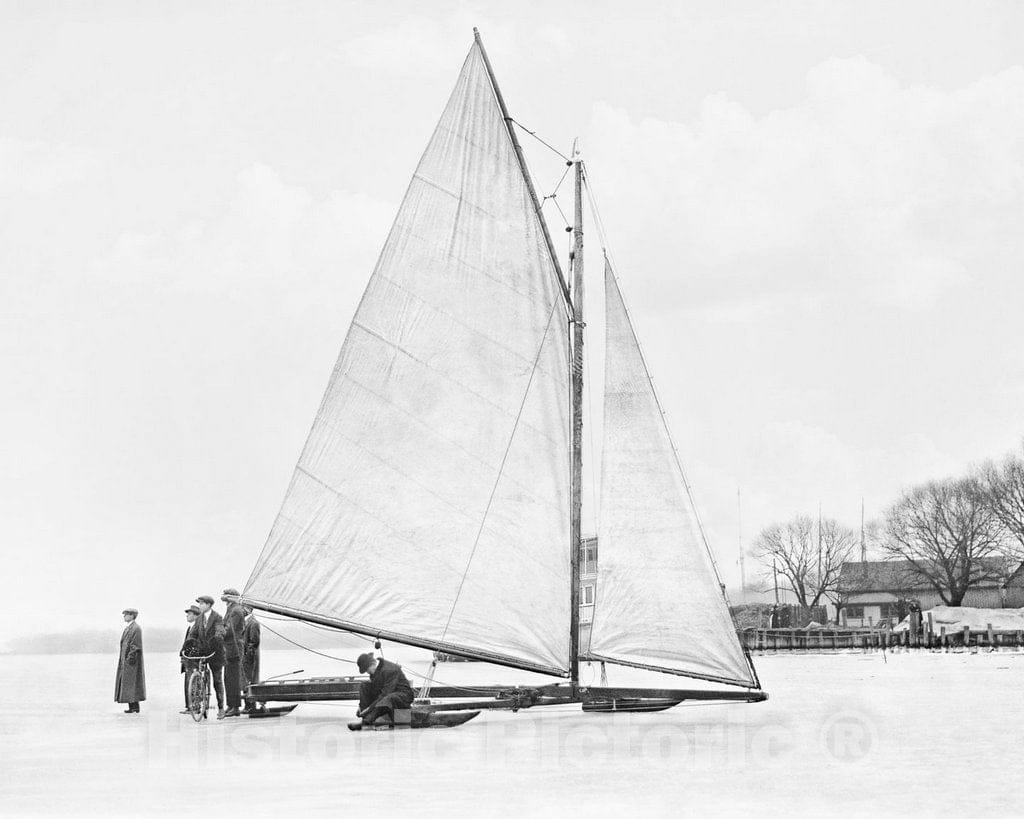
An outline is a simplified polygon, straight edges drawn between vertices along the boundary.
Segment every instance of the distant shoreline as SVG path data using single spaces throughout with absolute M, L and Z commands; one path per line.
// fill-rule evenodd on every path
M 116 627 L 111 629 L 94 629 L 69 632 L 55 632 L 11 638 L 0 651 L 0 656 L 62 655 L 91 654 L 117 654 L 122 629 Z M 343 632 L 333 633 L 311 630 L 299 624 L 284 624 L 274 623 L 274 629 L 283 631 L 302 646 L 297 646 L 270 632 L 269 627 L 264 628 L 262 635 L 262 649 L 267 650 L 303 648 L 350 650 L 351 638 Z M 148 652 L 178 652 L 184 640 L 186 627 L 184 622 L 180 628 L 158 627 L 148 627 L 142 623 L 144 650 Z

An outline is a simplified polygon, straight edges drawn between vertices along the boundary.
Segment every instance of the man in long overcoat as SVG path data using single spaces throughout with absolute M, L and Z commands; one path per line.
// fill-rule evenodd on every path
M 197 641 L 201 655 L 213 654 L 207 663 L 211 673 L 218 706 L 218 720 L 225 717 L 223 668 L 225 660 L 224 641 L 225 630 L 222 616 L 212 609 L 214 601 L 210 595 L 202 595 L 195 600 L 199 604 L 200 614 L 193 625 L 192 635 Z
M 115 684 L 114 701 L 118 703 L 128 703 L 125 713 L 140 713 L 140 702 L 146 700 L 146 694 L 142 634 L 141 628 L 136 621 L 138 614 L 137 609 L 127 608 L 122 613 L 126 624 L 120 642 L 119 659 Z
M 225 632 L 224 643 L 225 656 L 224 673 L 224 683 L 228 709 L 224 717 L 240 716 L 242 685 L 241 670 L 243 634 L 245 615 L 241 605 L 235 601 L 239 593 L 236 589 L 229 588 L 224 590 L 221 600 L 228 604 L 224 617 Z
M 376 659 L 371 652 L 358 656 L 357 663 L 360 673 L 368 673 L 368 679 L 360 684 L 360 698 L 358 715 L 366 725 L 394 722 L 394 709 L 410 709 L 414 694 L 411 687 L 399 665 L 383 659 Z
M 252 607 L 243 607 L 246 615 L 242 641 L 243 651 L 243 685 L 248 685 L 258 682 L 260 677 L 260 657 L 261 625 L 254 615 Z M 245 713 L 251 713 L 256 710 L 256 701 L 250 697 L 246 697 Z

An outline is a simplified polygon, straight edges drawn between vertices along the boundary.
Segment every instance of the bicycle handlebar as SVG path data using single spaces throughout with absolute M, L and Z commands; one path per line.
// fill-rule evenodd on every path
M 183 660 L 198 661 L 207 660 L 214 656 L 215 652 L 202 656 L 190 656 L 183 653 L 179 655 Z

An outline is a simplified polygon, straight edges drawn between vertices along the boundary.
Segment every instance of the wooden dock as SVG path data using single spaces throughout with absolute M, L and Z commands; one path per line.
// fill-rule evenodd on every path
M 1011 649 L 1021 650 L 1024 646 L 1024 630 L 996 630 L 990 626 L 983 630 L 972 630 L 968 627 L 947 634 L 946 627 L 934 627 L 926 622 L 920 633 L 882 629 L 817 628 L 811 629 L 766 629 L 748 628 L 737 631 L 745 649 L 756 652 L 789 651 L 813 651 L 910 649 L 945 650 L 956 647 L 962 648 Z

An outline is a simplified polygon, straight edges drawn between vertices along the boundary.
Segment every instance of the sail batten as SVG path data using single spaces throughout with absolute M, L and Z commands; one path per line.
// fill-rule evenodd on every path
M 598 574 L 588 655 L 614 663 L 752 688 L 759 686 L 738 638 L 653 385 L 609 261 L 605 264 L 606 337 L 605 389 Z
M 405 642 L 560 675 L 569 666 L 568 539 L 568 330 L 559 283 L 541 223 L 478 46 L 474 45 L 413 177 L 347 335 L 278 516 L 243 595 L 275 610 Z

